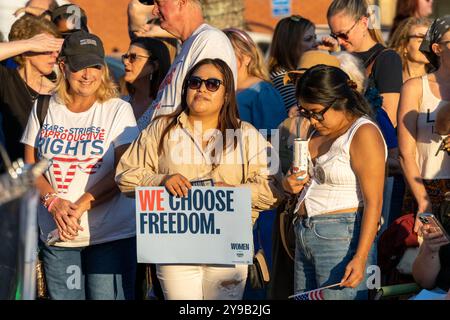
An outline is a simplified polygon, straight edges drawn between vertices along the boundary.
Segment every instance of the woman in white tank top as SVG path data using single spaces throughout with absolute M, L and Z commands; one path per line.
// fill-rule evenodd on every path
M 440 149 L 441 144 L 445 137 L 437 132 L 436 127 L 437 114 L 444 106 L 450 102 L 450 30 L 429 30 L 420 50 L 424 52 L 437 69 L 436 72 L 408 80 L 404 85 L 402 89 L 398 117 L 398 128 L 400 159 L 403 171 L 409 187 L 405 195 L 402 213 L 414 213 L 431 212 L 438 213 L 440 204 L 444 201 L 444 194 L 450 190 L 450 158 L 448 153 Z M 416 219 L 414 231 L 419 233 L 421 222 Z M 439 24 L 435 27 L 443 28 L 449 24 Z M 450 227 L 450 222 L 441 221 L 446 224 Z
M 297 85 L 297 95 L 300 101 L 302 117 L 309 118 L 315 130 L 309 140 L 309 151 L 311 160 L 308 178 L 297 180 L 303 173 L 299 173 L 288 176 L 283 180 L 284 189 L 291 193 L 299 194 L 297 217 L 295 222 L 296 244 L 294 280 L 295 292 L 299 293 L 330 285 L 340 283 L 339 287 L 323 290 L 323 299 L 368 299 L 367 275 L 367 267 L 376 263 L 374 242 L 381 214 L 382 200 L 387 152 L 381 132 L 371 119 L 367 116 L 371 111 L 365 99 L 357 92 L 355 83 L 349 80 L 348 75 L 338 68 L 322 65 L 318 65 L 308 70 L 299 81 Z

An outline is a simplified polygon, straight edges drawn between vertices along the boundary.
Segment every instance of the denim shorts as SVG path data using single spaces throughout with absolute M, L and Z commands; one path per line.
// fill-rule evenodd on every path
M 300 217 L 295 222 L 296 246 L 295 259 L 294 286 L 295 294 L 339 283 L 345 274 L 345 268 L 355 255 L 359 240 L 361 226 L 362 210 L 355 212 L 321 215 L 310 217 Z M 361 300 L 368 299 L 367 279 L 369 275 L 366 272 L 365 277 L 357 288 L 334 287 L 323 291 L 324 300 Z M 373 243 L 367 261 L 366 267 L 376 264 L 376 247 Z
M 47 287 L 50 298 L 56 300 L 130 300 L 134 299 L 135 279 L 137 262 L 136 247 L 136 238 L 132 237 L 100 244 L 77 248 L 49 246 L 40 241 L 40 256 L 43 262 Z

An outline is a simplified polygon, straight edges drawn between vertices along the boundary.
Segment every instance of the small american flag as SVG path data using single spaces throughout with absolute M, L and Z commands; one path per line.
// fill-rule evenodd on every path
M 323 293 L 325 289 L 327 289 L 338 286 L 341 284 L 339 283 L 332 285 L 312 290 L 296 294 L 288 297 L 289 299 L 294 298 L 292 299 L 302 301 L 313 300 L 325 300 L 324 297 Z
M 293 296 L 293 299 L 296 300 L 304 301 L 309 300 L 324 300 L 323 291 L 325 290 L 321 289 L 317 289 L 315 290 L 309 291 L 298 294 Z

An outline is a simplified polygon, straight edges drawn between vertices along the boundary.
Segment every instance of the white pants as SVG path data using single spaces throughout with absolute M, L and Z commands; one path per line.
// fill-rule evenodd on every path
M 215 265 L 156 265 L 157 274 L 166 300 L 242 300 L 246 282 L 248 266 L 246 265 L 225 266 Z

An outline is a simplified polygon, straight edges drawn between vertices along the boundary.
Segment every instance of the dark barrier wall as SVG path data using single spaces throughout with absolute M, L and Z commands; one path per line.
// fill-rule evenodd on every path
M 19 232 L 20 210 L 21 198 L 17 198 L 0 206 L 0 300 L 10 299 L 14 299 L 16 293 L 18 274 L 19 246 L 20 242 L 19 237 Z

